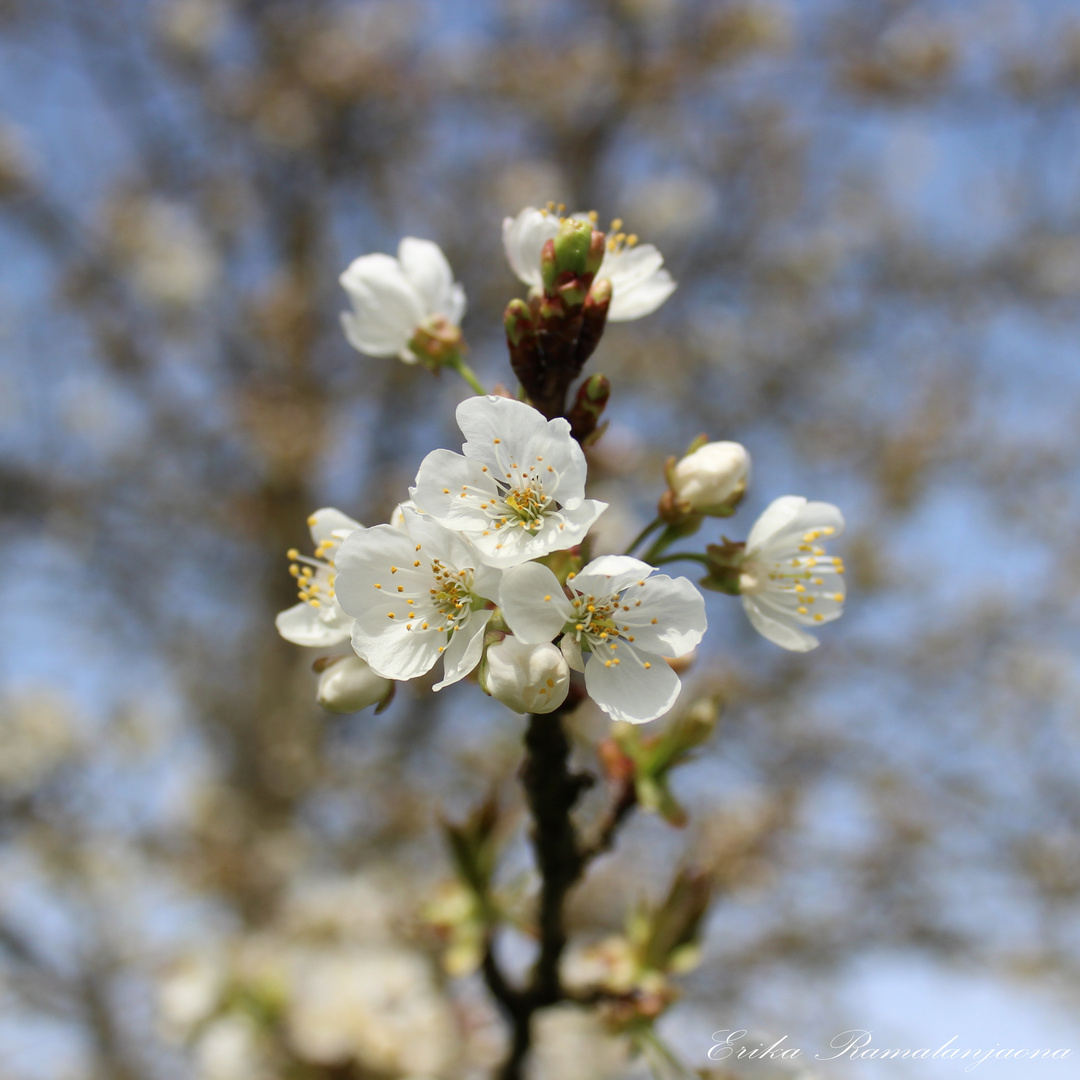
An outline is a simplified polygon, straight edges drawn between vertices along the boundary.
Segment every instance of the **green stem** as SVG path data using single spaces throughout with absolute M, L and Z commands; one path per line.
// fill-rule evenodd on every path
M 658 560 L 666 548 L 677 538 L 679 534 L 669 526 L 661 534 L 641 557 L 643 561 L 656 565 Z
M 623 554 L 628 556 L 653 532 L 664 524 L 662 519 L 657 517 L 644 528 L 634 539 Z
M 635 1036 L 638 1047 L 656 1080 L 695 1080 L 694 1076 L 657 1034 L 653 1028 L 650 1026 L 638 1031 Z
M 657 555 L 651 562 L 658 566 L 678 561 L 696 561 L 708 567 L 712 566 L 709 556 L 701 553 L 681 552 L 677 552 L 664 555 Z
M 487 391 L 479 381 L 470 367 L 465 363 L 459 353 L 452 358 L 444 361 L 444 366 L 448 367 L 457 372 L 475 393 L 482 396 L 486 395 Z

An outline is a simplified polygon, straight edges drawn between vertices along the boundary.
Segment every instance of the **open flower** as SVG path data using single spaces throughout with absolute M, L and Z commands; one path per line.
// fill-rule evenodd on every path
M 407 363 L 415 363 L 419 359 L 440 359 L 442 352 L 460 345 L 459 323 L 464 314 L 466 301 L 463 286 L 454 282 L 451 269 L 441 249 L 431 241 L 407 237 L 400 242 L 397 258 L 384 254 L 365 255 L 353 261 L 339 279 L 351 301 L 354 310 L 341 314 L 342 326 L 350 343 L 359 351 L 375 357 L 396 357 Z
M 468 398 L 457 407 L 457 421 L 466 438 L 462 455 L 440 448 L 424 458 L 410 494 L 418 509 L 448 529 L 462 534 L 490 565 L 506 568 L 578 544 L 608 504 L 584 498 L 586 464 L 583 452 L 570 433 L 570 424 L 560 417 L 549 421 L 531 406 L 512 399 L 490 396 Z
M 302 556 L 296 548 L 289 551 L 290 572 L 297 582 L 300 602 L 276 615 L 275 624 L 282 637 L 297 645 L 323 648 L 341 644 L 349 639 L 353 619 L 342 611 L 335 594 L 334 554 L 343 539 L 355 530 L 362 529 L 361 524 L 335 508 L 322 508 L 307 518 L 315 548 L 314 557 Z
M 676 284 L 663 266 L 663 257 L 652 244 L 638 244 L 636 236 L 624 234 L 618 231 L 620 223 L 616 221 L 609 236 L 603 261 L 595 276 L 596 280 L 608 280 L 612 287 L 612 300 L 607 317 L 608 321 L 628 321 L 643 317 L 656 311 L 675 289 Z M 531 287 L 542 289 L 540 252 L 548 239 L 555 239 L 561 219 L 555 212 L 528 207 L 513 218 L 505 218 L 503 224 L 503 244 L 511 269 L 520 280 Z M 589 215 L 575 213 L 574 218 L 591 220 Z
M 602 556 L 568 578 L 565 592 L 550 569 L 538 563 L 527 563 L 504 573 L 499 602 L 508 626 L 525 644 L 542 644 L 563 633 L 561 647 L 572 667 L 585 672 L 586 689 L 597 705 L 614 719 L 634 723 L 648 722 L 670 710 L 681 689 L 680 679 L 663 658 L 685 656 L 699 643 L 707 626 L 703 597 L 689 580 L 654 573 L 654 567 L 627 556 Z
M 512 635 L 488 647 L 481 682 L 488 693 L 514 711 L 520 713 L 548 713 L 559 707 L 566 699 L 570 683 L 569 667 L 560 649 L 550 643 L 527 644 Z
M 484 631 L 491 615 L 486 602 L 496 596 L 501 572 L 484 565 L 473 548 L 437 523 L 405 509 L 405 531 L 385 524 L 354 533 L 341 544 L 336 556 L 336 595 L 344 611 L 354 618 L 351 639 L 354 650 L 377 675 L 396 680 L 409 680 L 427 673 L 442 656 L 444 660 L 444 677 L 435 690 L 460 680 L 476 667 L 482 655 Z
M 845 594 L 842 559 L 826 556 L 823 539 L 841 534 L 845 522 L 838 508 L 825 502 L 808 502 L 804 497 L 786 496 L 776 499 L 756 521 L 749 534 L 740 568 L 739 589 L 747 616 L 761 634 L 779 646 L 794 651 L 808 651 L 820 644 L 816 637 L 803 628 L 835 620 L 841 615 Z

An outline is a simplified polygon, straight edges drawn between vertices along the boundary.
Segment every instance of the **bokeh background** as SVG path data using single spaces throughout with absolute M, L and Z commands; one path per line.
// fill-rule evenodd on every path
M 703 961 L 660 1030 L 689 1064 L 703 1066 L 713 1030 L 737 1027 L 819 1051 L 843 1028 L 873 1028 L 875 1045 L 1080 1047 L 1080 721 L 1077 676 L 1080 384 L 1080 19 L 1073 4 L 1048 0 L 722 0 L 5 0 L 0 5 L 0 533 L 6 571 L 0 589 L 0 1074 L 7 1080 L 374 1080 L 487 1076 L 500 1053 L 501 1025 L 476 977 L 448 978 L 421 909 L 452 875 L 437 825 L 500 789 L 508 844 L 502 879 L 528 895 L 529 863 L 515 774 L 523 723 L 464 683 L 437 695 L 410 683 L 382 716 L 331 717 L 315 707 L 311 656 L 277 638 L 273 614 L 294 601 L 284 551 L 306 544 L 305 516 L 329 503 L 370 524 L 387 519 L 428 449 L 457 446 L 455 379 L 355 355 L 340 334 L 338 274 L 351 259 L 414 234 L 440 242 L 468 293 L 470 360 L 484 382 L 509 381 L 500 311 L 520 291 L 500 252 L 502 216 L 551 199 L 616 218 L 661 249 L 680 289 L 655 317 L 610 329 L 590 367 L 612 378 L 611 427 L 590 465 L 613 548 L 651 517 L 664 459 L 700 432 L 745 443 L 754 457 L 754 489 L 726 533 L 739 538 L 772 497 L 797 492 L 844 508 L 851 601 L 816 653 L 793 657 L 755 636 L 730 598 L 709 595 L 710 635 L 683 693 L 723 697 L 719 732 L 677 786 L 691 819 L 682 832 L 640 814 L 574 898 L 572 927 L 579 943 L 617 932 L 634 900 L 661 896 L 675 866 L 689 857 L 718 875 Z M 645 1075 L 585 1012 L 557 1010 L 542 1021 L 533 1078 L 571 1080 Z M 961 1073 L 958 1064 L 821 1063 L 820 1077 L 936 1077 Z M 583 766 L 607 730 L 601 715 L 584 709 L 574 723 Z M 1066 1075 L 1071 1063 L 988 1063 L 984 1075 Z

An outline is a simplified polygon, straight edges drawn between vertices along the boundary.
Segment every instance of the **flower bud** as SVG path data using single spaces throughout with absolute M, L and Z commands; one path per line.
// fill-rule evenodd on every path
M 488 693 L 517 713 L 548 713 L 559 707 L 566 699 L 570 683 L 569 668 L 559 648 L 550 643 L 539 645 L 526 645 L 514 637 L 507 637 L 487 648 L 483 685 Z
M 749 455 L 742 445 L 732 442 L 714 442 L 705 444 L 677 462 L 669 471 L 668 480 L 680 509 L 724 517 L 732 512 L 746 489 L 750 466 Z
M 385 700 L 393 689 L 393 682 L 375 674 L 364 660 L 356 656 L 346 656 L 336 660 L 323 670 L 318 681 L 317 701 L 323 708 L 335 713 L 353 713 Z

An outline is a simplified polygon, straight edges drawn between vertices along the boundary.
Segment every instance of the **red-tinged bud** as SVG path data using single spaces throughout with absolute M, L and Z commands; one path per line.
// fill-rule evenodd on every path
M 504 314 L 504 325 L 508 341 L 513 346 L 519 345 L 524 336 L 535 332 L 531 313 L 527 304 L 518 298 L 508 304 Z
M 504 321 L 512 369 L 528 396 L 532 397 L 536 394 L 542 369 L 542 357 L 533 314 L 528 305 L 518 298 L 511 302 L 505 310 Z
M 610 282 L 604 279 L 593 283 L 582 309 L 582 323 L 575 354 L 575 363 L 579 372 L 595 350 L 603 334 L 611 301 L 612 291 Z
M 635 771 L 635 765 L 633 759 L 628 756 L 614 739 L 607 739 L 597 746 L 597 752 L 601 767 L 606 778 L 613 783 L 621 783 L 632 779 Z
M 558 273 L 554 239 L 548 239 L 541 250 L 541 276 L 545 295 L 551 294 L 554 290 Z
M 594 433 L 604 410 L 610 397 L 611 388 L 610 381 L 603 375 L 598 373 L 589 377 L 578 389 L 575 402 L 567 416 L 571 426 L 571 432 L 574 438 L 582 442 Z
M 591 234 L 585 272 L 592 276 L 598 272 L 602 264 L 606 250 L 606 238 L 604 233 L 594 229 Z

